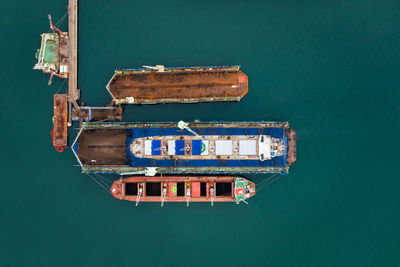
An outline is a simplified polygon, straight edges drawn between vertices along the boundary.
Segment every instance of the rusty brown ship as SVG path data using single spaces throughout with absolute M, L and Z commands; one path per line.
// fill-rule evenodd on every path
M 116 104 L 146 104 L 169 103 L 189 103 L 204 102 L 227 101 L 239 101 L 248 91 L 248 77 L 241 71 L 239 66 L 214 66 L 192 67 L 178 67 L 168 68 L 161 65 L 154 66 L 156 67 L 147 66 L 137 69 L 116 70 L 113 76 L 106 87 Z

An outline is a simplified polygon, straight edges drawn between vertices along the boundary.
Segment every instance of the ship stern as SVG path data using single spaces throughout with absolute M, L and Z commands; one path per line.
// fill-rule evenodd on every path
M 119 180 L 115 181 L 114 181 L 110 189 L 111 194 L 113 197 L 121 200 L 123 197 L 123 186 L 122 179 Z

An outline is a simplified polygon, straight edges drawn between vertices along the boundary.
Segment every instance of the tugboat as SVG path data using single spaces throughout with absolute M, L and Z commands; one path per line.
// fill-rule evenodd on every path
M 39 61 L 34 65 L 33 69 L 42 70 L 42 72 L 46 74 L 50 74 L 50 78 L 48 84 L 51 85 L 53 76 L 54 75 L 61 78 L 68 78 L 68 33 L 62 31 L 53 25 L 52 20 L 50 15 L 48 15 L 50 26 L 52 33 L 45 33 L 41 34 L 41 44 L 40 49 L 37 49 L 35 57 Z
M 113 197 L 121 200 L 136 201 L 136 206 L 141 202 L 160 202 L 162 207 L 165 202 L 185 202 L 188 207 L 190 202 L 210 202 L 212 207 L 215 202 L 236 202 L 236 204 L 243 202 L 247 203 L 245 200 L 255 195 L 255 184 L 247 179 L 241 177 L 225 176 L 188 176 L 148 177 L 138 176 L 140 177 L 131 177 L 118 180 L 113 183 L 110 190 Z

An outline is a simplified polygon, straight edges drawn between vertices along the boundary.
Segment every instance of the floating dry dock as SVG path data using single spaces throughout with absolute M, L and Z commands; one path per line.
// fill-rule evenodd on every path
M 163 66 L 158 66 L 153 68 L 149 67 L 140 69 L 116 70 L 114 75 L 106 87 L 116 104 L 145 104 L 168 103 L 187 103 L 200 102 L 223 101 L 239 101 L 248 91 L 248 78 L 243 72 L 239 70 L 240 66 L 181 67 L 167 68 Z
M 96 172 L 101 173 L 138 174 L 154 175 L 156 173 L 169 173 L 173 174 L 200 173 L 204 174 L 217 173 L 288 173 L 289 167 L 296 159 L 296 135 L 287 122 L 195 122 L 186 124 L 166 122 L 158 123 L 84 123 L 72 147 L 83 172 L 88 173 Z

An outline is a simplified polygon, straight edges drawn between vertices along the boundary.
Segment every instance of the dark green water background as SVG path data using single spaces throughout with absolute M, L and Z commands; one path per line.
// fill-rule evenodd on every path
M 1 91 L 1 169 L 0 266 L 345 266 L 399 266 L 400 248 L 400 181 L 398 172 L 400 76 L 400 2 L 392 0 L 278 1 L 108 1 L 82 0 L 79 4 L 79 85 L 84 101 L 91 105 L 100 105 L 111 100 L 104 87 L 115 69 L 160 64 L 170 66 L 240 64 L 249 78 L 249 93 L 240 103 L 174 104 L 127 107 L 126 120 L 148 121 L 206 120 L 287 120 L 298 133 L 298 159 L 288 174 L 250 199 L 249 205 L 217 204 L 212 208 L 207 204 L 194 203 L 187 209 L 183 203 L 167 204 L 163 209 L 156 203 L 142 203 L 137 209 L 132 203 L 115 200 L 80 171 L 71 152 L 57 153 L 52 146 L 50 137 L 53 95 L 63 83 L 57 77 L 51 87 L 47 86 L 48 76 L 32 70 L 35 49 L 40 46 L 40 33 L 48 31 L 47 13 L 52 13 L 55 22 L 66 12 L 67 1 L 5 1 L 0 2 Z M 263 175 L 245 177 L 262 180 Z M 70 142 L 77 132 L 71 131 Z M 67 31 L 67 22 L 60 27 Z

